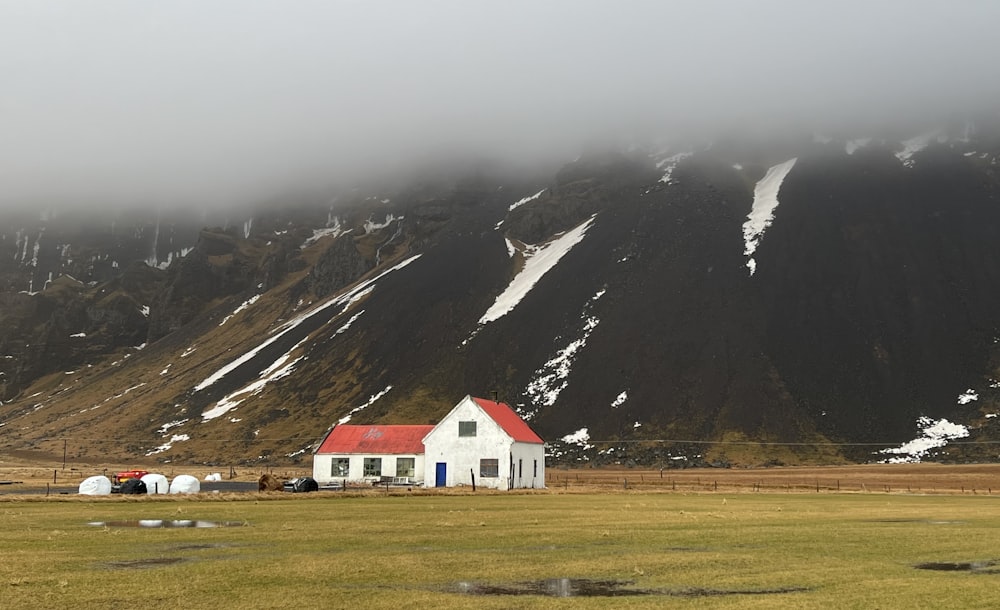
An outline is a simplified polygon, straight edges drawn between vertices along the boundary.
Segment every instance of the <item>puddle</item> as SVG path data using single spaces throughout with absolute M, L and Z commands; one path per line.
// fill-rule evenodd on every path
M 109 562 L 105 564 L 107 567 L 115 569 L 140 569 L 156 567 L 175 564 L 183 561 L 183 558 L 174 557 L 170 558 L 155 558 Z
M 173 547 L 174 550 L 179 551 L 204 550 L 228 548 L 231 545 L 221 544 L 188 544 L 186 545 L 181 545 Z
M 242 527 L 248 525 L 247 523 L 238 521 L 215 521 L 193 520 L 122 520 L 118 521 L 96 522 L 89 522 L 88 525 L 100 527 L 131 528 L 209 528 L 232 527 Z
M 553 597 L 611 597 L 652 595 L 658 593 L 653 590 L 629 588 L 635 581 L 577 579 L 565 578 L 555 578 L 542 580 L 505 584 L 492 584 L 469 582 L 460 582 L 455 585 L 456 592 L 472 595 L 489 596 L 538 595 Z
M 990 573 L 998 573 L 998 570 L 990 569 L 997 565 L 996 561 L 992 560 L 988 561 L 960 562 L 930 562 L 917 564 L 913 567 L 917 569 L 939 571 L 960 571 Z
M 946 520 L 909 519 L 877 519 L 868 522 L 877 523 L 918 523 L 934 525 L 962 524 L 966 523 L 964 521 Z
M 478 596 L 509 596 L 532 595 L 552 597 L 606 597 L 651 596 L 698 597 L 736 595 L 759 595 L 803 592 L 809 590 L 801 587 L 794 587 L 770 589 L 704 589 L 696 588 L 675 590 L 634 588 L 634 581 L 620 580 L 605 580 L 562 578 L 504 584 L 493 584 L 464 581 L 456 583 L 450 590 L 457 593 Z

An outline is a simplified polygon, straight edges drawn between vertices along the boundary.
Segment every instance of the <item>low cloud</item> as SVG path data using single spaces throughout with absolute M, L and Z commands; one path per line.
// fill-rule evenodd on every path
M 1000 40 L 992 30 L 1000 20 L 1000 3 L 974 0 L 957 4 L 911 1 L 809 3 L 783 0 L 753 2 L 693 1 L 404 2 L 310 1 L 294 2 L 180 1 L 149 3 L 109 0 L 82 2 L 0 2 L 0 73 L 5 77 L 0 109 L 0 206 L 51 204 L 237 203 L 255 201 L 296 186 L 350 180 L 449 155 L 484 154 L 524 162 L 572 156 L 588 141 L 683 137 L 742 127 L 758 129 L 789 124 L 864 129 L 894 121 L 950 118 L 991 107 L 1000 92 L 994 73 Z

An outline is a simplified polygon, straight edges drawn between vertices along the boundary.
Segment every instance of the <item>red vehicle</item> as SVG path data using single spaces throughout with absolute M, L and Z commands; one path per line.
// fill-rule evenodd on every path
M 148 471 L 142 470 L 129 470 L 127 471 L 121 471 L 113 475 L 112 480 L 113 485 L 117 485 L 119 486 L 126 481 L 134 478 L 139 479 L 149 473 Z

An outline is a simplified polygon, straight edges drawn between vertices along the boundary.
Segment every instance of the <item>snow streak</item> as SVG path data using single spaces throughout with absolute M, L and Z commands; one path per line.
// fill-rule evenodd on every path
M 245 310 L 250 306 L 254 304 L 260 297 L 259 293 L 258 295 L 255 295 L 243 303 L 239 306 L 230 314 L 225 317 L 219 324 L 219 326 L 223 326 L 227 322 L 233 317 L 239 313 Z
M 557 400 L 559 395 L 568 385 L 568 378 L 577 354 L 585 345 L 590 335 L 600 322 L 598 317 L 587 315 L 593 304 L 602 297 L 606 290 L 601 290 L 590 299 L 584 309 L 584 324 L 579 338 L 571 342 L 563 348 L 552 358 L 535 371 L 533 380 L 529 383 L 524 392 L 531 400 L 531 407 L 527 409 L 517 409 L 524 419 L 531 420 L 540 408 L 552 406 Z
M 753 256 L 766 229 L 772 224 L 774 217 L 774 211 L 778 205 L 778 194 L 783 181 L 796 163 L 797 158 L 793 158 L 788 161 L 771 167 L 760 181 L 755 186 L 753 207 L 743 226 L 743 233 L 745 244 L 744 254 L 748 257 L 747 265 L 750 275 L 754 275 L 756 268 L 756 262 Z
M 367 402 L 353 409 L 345 416 L 338 420 L 338 425 L 345 424 L 350 421 L 351 417 L 355 414 L 366 408 L 378 400 L 386 394 L 392 389 L 393 385 L 389 385 L 381 391 L 375 394 L 370 396 Z
M 513 203 L 509 206 L 508 211 L 512 211 L 517 208 L 539 198 L 547 189 L 543 189 L 535 194 L 521 199 Z
M 200 391 L 212 385 L 253 358 L 262 350 L 313 316 L 330 307 L 344 305 L 342 313 L 347 311 L 362 296 L 369 293 L 373 288 L 374 283 L 389 273 L 401 269 L 421 256 L 419 254 L 405 260 L 370 279 L 357 284 L 354 288 L 328 300 L 313 309 L 298 316 L 279 326 L 280 331 L 256 347 L 247 352 L 229 364 L 223 367 L 195 386 L 193 391 Z
M 575 228 L 566 232 L 556 239 L 543 246 L 528 246 L 523 255 L 525 259 L 523 267 L 503 292 L 499 295 L 494 303 L 480 319 L 478 325 L 483 325 L 501 318 L 514 309 L 543 276 L 553 268 L 575 245 L 581 241 L 592 224 L 596 215 L 595 215 Z

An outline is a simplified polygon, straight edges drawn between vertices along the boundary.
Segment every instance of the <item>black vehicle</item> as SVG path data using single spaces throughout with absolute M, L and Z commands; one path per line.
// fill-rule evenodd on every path
M 299 477 L 285 482 L 283 487 L 284 491 L 288 491 L 296 493 L 300 493 L 318 491 L 319 487 L 318 483 L 313 477 Z

